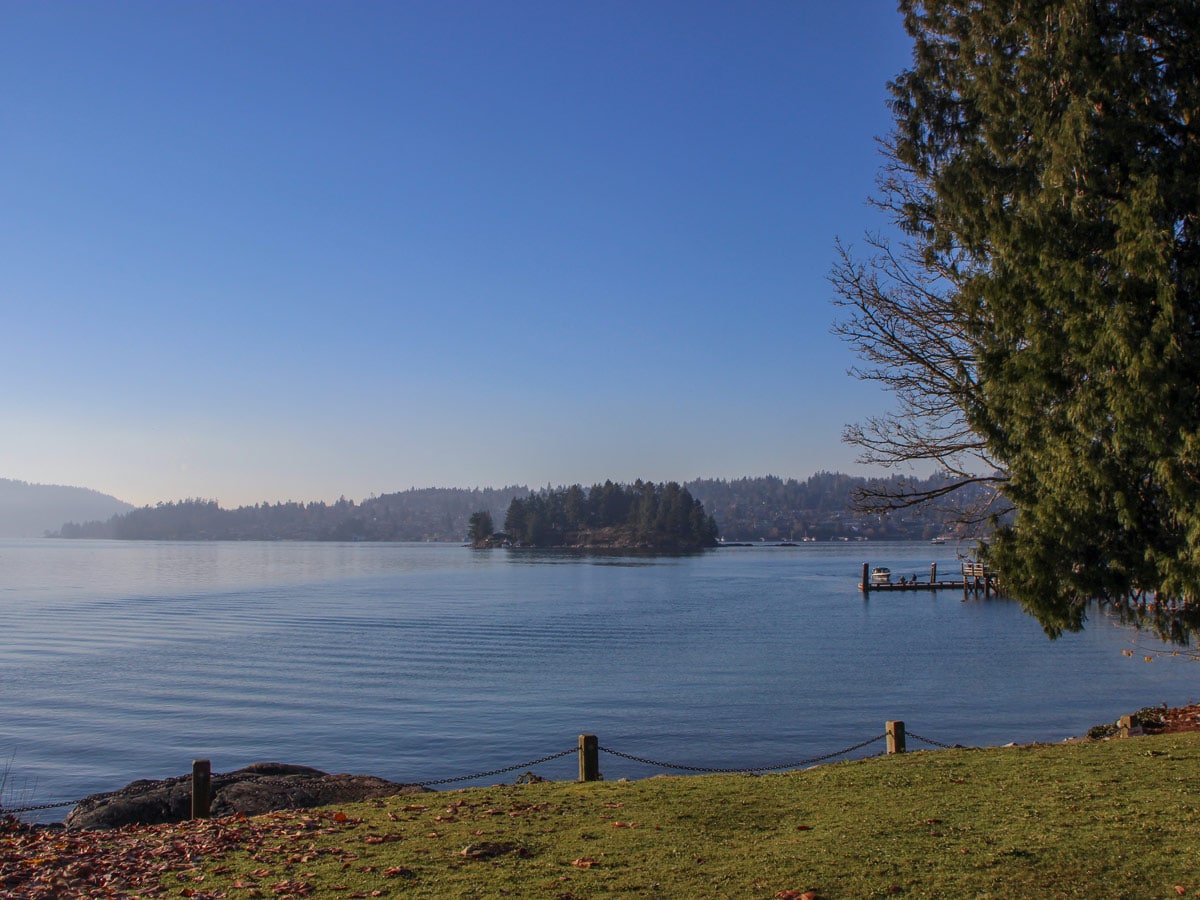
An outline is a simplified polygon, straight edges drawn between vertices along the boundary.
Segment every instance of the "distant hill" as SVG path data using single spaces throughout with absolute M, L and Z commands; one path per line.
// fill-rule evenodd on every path
M 0 478 L 0 538 L 16 538 L 41 537 L 49 532 L 57 532 L 65 522 L 107 521 L 116 515 L 133 510 L 133 506 L 113 497 L 90 489 L 57 485 L 32 484 L 16 480 Z

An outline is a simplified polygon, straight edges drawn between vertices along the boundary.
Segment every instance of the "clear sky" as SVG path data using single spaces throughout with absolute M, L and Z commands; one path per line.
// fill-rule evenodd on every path
M 802 477 L 822 469 L 861 472 L 840 436 L 843 425 L 887 408 L 887 397 L 845 373 L 855 359 L 829 330 L 835 315 L 827 279 L 836 237 L 854 243 L 884 223 L 868 205 L 880 162 L 874 139 L 889 132 L 886 83 L 908 64 L 911 51 L 892 0 L 711 2 L 707 0 L 402 0 L 345 2 L 298 0 L 1 0 L 0 30 L 0 477 L 92 487 L 137 504 L 199 496 L 231 506 L 262 501 L 359 498 L 413 487 L 535 485 L 775 474 Z

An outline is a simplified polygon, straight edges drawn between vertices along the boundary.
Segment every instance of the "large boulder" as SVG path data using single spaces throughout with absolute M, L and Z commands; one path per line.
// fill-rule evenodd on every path
M 314 807 L 427 791 L 423 786 L 393 782 L 372 776 L 328 773 L 310 767 L 273 763 L 257 763 L 230 773 L 212 776 L 211 815 L 215 817 L 238 813 L 257 815 L 277 810 Z M 110 829 L 132 824 L 148 825 L 188 820 L 191 814 L 191 775 L 158 781 L 137 780 L 115 792 L 93 795 L 82 800 L 66 817 L 64 824 L 68 829 Z

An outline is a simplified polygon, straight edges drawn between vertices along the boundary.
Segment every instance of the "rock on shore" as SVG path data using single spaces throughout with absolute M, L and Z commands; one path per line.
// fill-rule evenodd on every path
M 429 789 L 417 785 L 394 782 L 373 776 L 327 773 L 313 768 L 279 763 L 257 763 L 227 774 L 213 776 L 211 813 L 214 817 L 234 814 L 257 815 L 278 810 L 304 808 L 424 792 Z M 138 780 L 115 792 L 93 795 L 81 801 L 66 817 L 64 824 L 68 829 L 111 829 L 133 824 L 149 825 L 185 821 L 191 815 L 191 776 L 187 775 L 158 781 Z

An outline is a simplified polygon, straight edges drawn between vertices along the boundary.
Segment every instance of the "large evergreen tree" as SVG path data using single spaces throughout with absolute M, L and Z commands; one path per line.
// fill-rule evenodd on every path
M 1052 634 L 1081 625 L 1085 599 L 1126 598 L 1149 590 L 1192 602 L 1200 598 L 1200 131 L 1200 4 L 1193 0 L 1039 0 L 1017 4 L 959 0 L 901 0 L 906 27 L 914 41 L 913 66 L 892 84 L 896 126 L 890 144 L 894 165 L 890 202 L 921 266 L 945 304 L 964 355 L 969 390 L 954 398 L 953 408 L 1008 476 L 1003 490 L 1018 512 L 1014 525 L 997 530 L 991 554 L 1011 590 Z
M 490 512 L 482 510 L 472 513 L 468 520 L 468 540 L 472 542 L 482 542 L 491 537 L 494 532 L 494 524 Z

